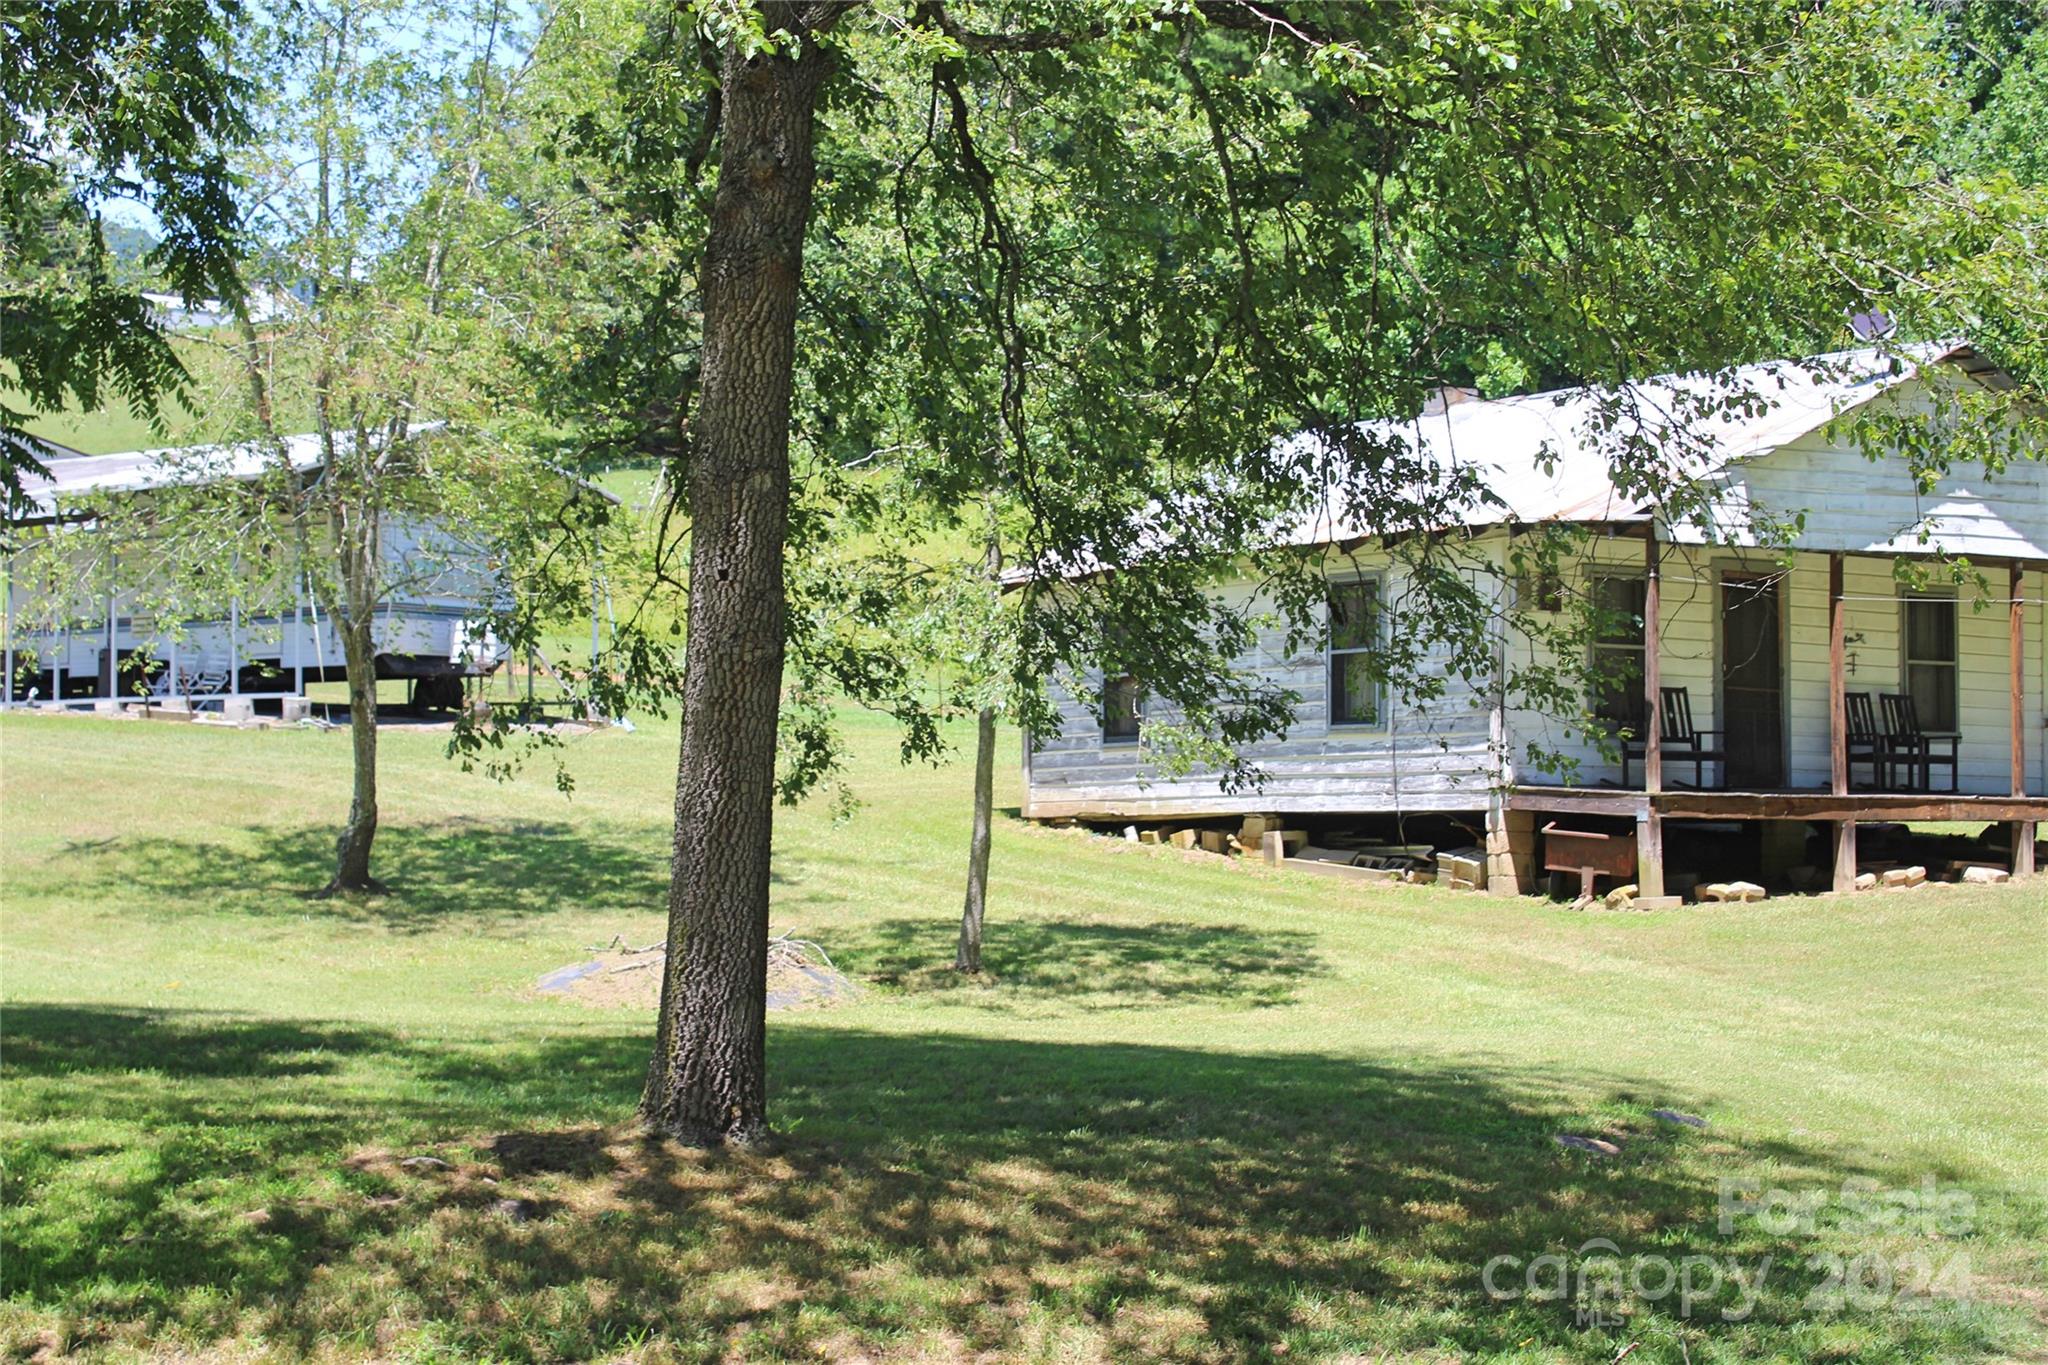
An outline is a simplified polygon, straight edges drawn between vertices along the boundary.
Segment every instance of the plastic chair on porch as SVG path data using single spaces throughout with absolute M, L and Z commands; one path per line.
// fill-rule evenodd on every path
M 1932 791 L 1932 768 L 1945 765 L 1951 773 L 1950 793 L 1959 792 L 1958 736 L 1927 734 L 1921 727 L 1914 698 L 1909 694 L 1880 694 L 1887 740 L 1895 749 L 1894 766 L 1904 764 L 1917 781 L 1916 790 Z M 1935 745 L 1947 745 L 1946 754 L 1935 752 Z

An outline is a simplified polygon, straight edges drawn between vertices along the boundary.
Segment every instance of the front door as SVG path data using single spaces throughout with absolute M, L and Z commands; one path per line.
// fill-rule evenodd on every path
M 1725 730 L 1727 786 L 1737 789 L 1761 789 L 1783 786 L 1786 778 L 1784 736 L 1781 616 L 1781 591 L 1777 577 L 1727 575 L 1721 581 L 1721 722 Z

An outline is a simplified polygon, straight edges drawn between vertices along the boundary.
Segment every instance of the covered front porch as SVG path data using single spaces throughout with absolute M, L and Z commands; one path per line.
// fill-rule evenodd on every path
M 1594 767 L 1585 786 L 1519 776 L 1500 800 L 1495 826 L 1499 869 L 1515 865 L 1526 883 L 1543 824 L 1590 818 L 1610 829 L 1632 822 L 1636 877 L 1645 897 L 1665 894 L 1665 821 L 1794 822 L 1830 828 L 1833 889 L 1852 890 L 1858 874 L 1857 825 L 1944 822 L 2008 825 L 2011 873 L 2032 874 L 2039 823 L 2048 819 L 2043 695 L 2048 649 L 2039 625 L 2044 563 L 2030 557 L 1976 566 L 1992 587 L 1915 590 L 1895 586 L 1892 555 L 1802 551 L 1789 570 L 1758 572 L 1753 562 L 1666 543 L 1644 526 L 1640 580 L 1641 674 L 1618 744 L 1619 767 Z M 1678 607 L 1665 598 L 1671 568 L 1691 590 Z

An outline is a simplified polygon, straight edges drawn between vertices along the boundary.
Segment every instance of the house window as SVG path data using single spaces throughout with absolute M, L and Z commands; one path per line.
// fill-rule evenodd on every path
M 1367 578 L 1330 584 L 1328 600 L 1329 623 L 1328 678 L 1331 724 L 1340 725 L 1376 726 L 1382 723 L 1384 691 L 1374 657 L 1380 634 L 1380 584 L 1377 579 Z
M 1954 733 L 1958 728 L 1958 663 L 1957 604 L 1953 598 L 1915 597 L 1904 600 L 1904 680 L 1906 692 L 1913 698 L 1920 725 L 1927 732 Z
M 1102 741 L 1105 745 L 1135 743 L 1139 738 L 1145 699 L 1142 686 L 1135 676 L 1123 675 L 1105 680 L 1101 716 Z
M 1593 713 L 1612 727 L 1642 734 L 1645 711 L 1642 686 L 1644 667 L 1646 582 L 1640 577 L 1603 576 L 1591 580 L 1591 602 L 1596 613 L 1591 654 L 1591 701 Z

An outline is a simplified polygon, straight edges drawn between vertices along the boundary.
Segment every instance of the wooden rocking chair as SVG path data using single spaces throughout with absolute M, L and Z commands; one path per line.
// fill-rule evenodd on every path
M 1660 687 L 1660 753 L 1666 760 L 1691 761 L 1695 767 L 1695 788 L 1705 789 L 1704 768 L 1707 762 L 1726 762 L 1725 731 L 1694 726 L 1687 687 Z M 1625 739 L 1622 746 L 1622 787 L 1631 787 L 1630 770 L 1632 758 L 1646 757 L 1646 743 L 1640 740 Z M 1707 742 L 1709 736 L 1718 742 L 1711 744 Z
M 1917 783 L 1911 789 L 1932 792 L 1932 768 L 1945 765 L 1951 773 L 1950 793 L 1959 792 L 1958 736 L 1929 734 L 1921 729 L 1914 698 L 1909 694 L 1888 694 L 1880 694 L 1887 743 L 1894 749 L 1893 766 L 1905 765 Z M 1946 754 L 1936 752 L 1935 747 L 1946 744 Z
M 1901 753 L 1880 725 L 1875 705 L 1869 692 L 1844 692 L 1847 723 L 1846 752 L 1853 787 L 1853 769 L 1859 763 L 1870 763 L 1872 770 L 1871 789 L 1886 790 L 1893 786 L 1895 778 L 1894 766 Z

